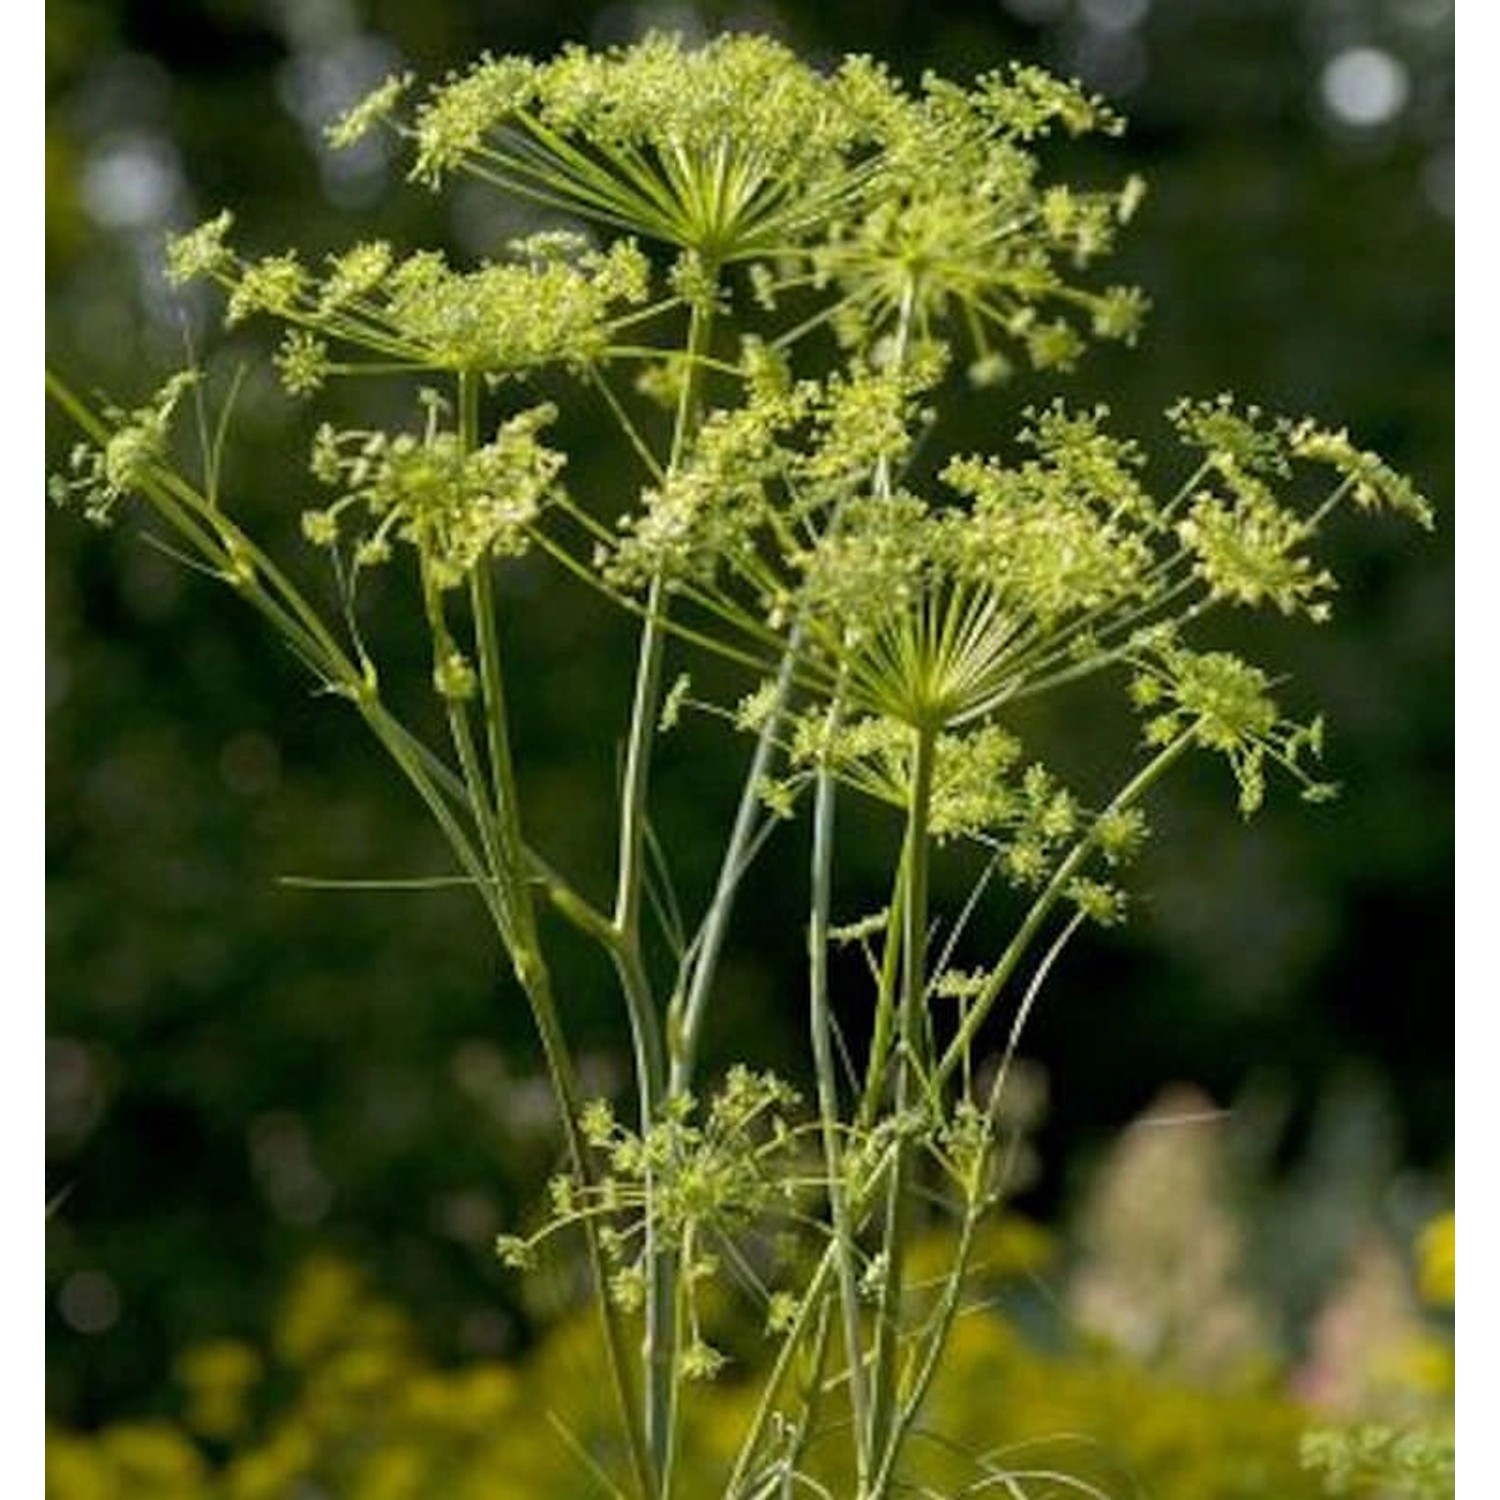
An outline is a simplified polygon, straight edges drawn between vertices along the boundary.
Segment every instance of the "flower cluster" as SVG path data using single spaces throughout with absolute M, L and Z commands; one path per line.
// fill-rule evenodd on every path
M 1257 811 L 1264 799 L 1264 768 L 1267 758 L 1279 765 L 1301 785 L 1307 801 L 1325 801 L 1335 795 L 1336 787 L 1311 776 L 1303 765 L 1303 757 L 1321 758 L 1323 733 L 1321 717 L 1304 725 L 1285 720 L 1268 691 L 1271 682 L 1263 671 L 1226 652 L 1197 653 L 1164 636 L 1137 659 L 1138 672 L 1130 688 L 1136 706 L 1150 715 L 1145 727 L 1148 744 L 1164 745 L 1189 729 L 1199 745 L 1225 755 L 1239 784 L 1240 810 L 1247 815 Z
M 811 256 L 818 278 L 836 284 L 843 296 L 838 324 L 847 339 L 910 316 L 923 337 L 963 331 L 975 345 L 974 377 L 982 383 L 1006 374 L 1010 363 L 995 343 L 1018 345 L 1034 368 L 1071 368 L 1084 348 L 1084 334 L 1064 317 L 1038 311 L 1046 303 L 1081 311 L 1092 335 L 1133 341 L 1147 306 L 1137 290 L 1118 286 L 1099 292 L 1070 284 L 1064 271 L 1083 268 L 1112 250 L 1117 230 L 1138 207 L 1143 185 L 1133 177 L 1117 192 L 1087 193 L 1041 182 L 1030 144 L 1060 125 L 1070 133 L 1119 130 L 1121 122 L 1098 100 L 1034 67 L 982 75 L 968 91 L 929 74 L 918 95 L 910 95 L 883 70 L 857 58 L 846 67 L 846 86 L 863 111 L 879 121 L 877 155 L 862 210 L 839 220 Z
M 540 443 L 537 433 L 557 415 L 551 405 L 536 406 L 502 423 L 489 443 L 467 450 L 455 432 L 439 429 L 440 401 L 429 399 L 427 431 L 420 435 L 320 427 L 313 445 L 312 469 L 318 480 L 341 491 L 330 506 L 303 514 L 303 533 L 317 546 L 334 547 L 344 538 L 349 512 L 361 514 L 361 528 L 353 538 L 355 567 L 375 566 L 390 559 L 392 539 L 407 542 L 419 552 L 433 586 L 443 590 L 459 585 L 483 559 L 520 555 L 528 546 L 529 531 L 544 505 L 556 495 L 564 457 Z
M 745 406 L 711 416 L 696 449 L 667 484 L 647 492 L 642 512 L 623 521 L 624 537 L 601 557 L 606 574 L 615 584 L 641 584 L 657 574 L 693 580 L 692 598 L 749 628 L 752 645 L 794 622 L 808 639 L 803 665 L 808 684 L 840 684 L 852 708 L 916 726 L 953 727 L 988 715 L 1038 674 L 1069 662 L 1080 638 L 1092 647 L 1113 629 L 1118 634 L 1168 593 L 1171 527 L 1139 482 L 1142 458 L 1135 445 L 1106 435 L 1101 411 L 1078 415 L 1057 407 L 1036 414 L 1023 436 L 1037 455 L 1015 466 L 980 457 L 953 460 L 940 476 L 954 498 L 932 502 L 900 486 L 871 489 L 871 474 L 890 473 L 907 458 L 928 415 L 925 404 L 942 364 L 928 358 L 898 372 L 863 369 L 767 395 L 753 389 Z
M 640 1133 L 620 1124 L 607 1100 L 595 1100 L 585 1108 L 579 1121 L 586 1141 L 608 1163 L 605 1175 L 586 1185 L 567 1175 L 552 1179 L 549 1218 L 532 1236 L 501 1235 L 495 1247 L 503 1263 L 520 1270 L 531 1265 L 537 1246 L 564 1228 L 587 1219 L 599 1223 L 598 1237 L 611 1268 L 609 1296 L 623 1311 L 637 1312 L 646 1301 L 648 1266 L 645 1254 L 647 1218 L 658 1241 L 679 1259 L 691 1336 L 683 1355 L 683 1375 L 694 1380 L 714 1377 L 725 1357 L 702 1338 L 696 1292 L 725 1266 L 742 1275 L 747 1262 L 737 1242 L 758 1222 L 772 1215 L 790 1215 L 816 1181 L 800 1168 L 806 1126 L 792 1125 L 789 1116 L 799 1103 L 797 1093 L 773 1074 L 735 1065 L 703 1112 L 690 1094 L 674 1095 L 659 1119 Z M 786 1319 L 785 1296 L 770 1308 L 772 1323 Z
M 1295 457 L 1329 466 L 1341 477 L 1356 505 L 1365 510 L 1387 509 L 1407 516 L 1425 529 L 1433 529 L 1434 515 L 1431 505 L 1409 478 L 1395 470 L 1375 452 L 1357 448 L 1343 430 L 1331 431 L 1306 420 L 1288 425 L 1287 445 Z
M 749 346 L 744 363 L 745 403 L 709 412 L 679 464 L 643 493 L 639 510 L 621 519 L 618 536 L 602 544 L 595 557 L 606 578 L 616 586 L 638 589 L 656 577 L 709 589 L 747 585 L 761 608 L 774 617 L 787 596 L 787 569 L 816 562 L 804 548 L 833 511 L 867 502 L 869 476 L 878 466 L 899 464 L 913 448 L 913 430 L 929 417 L 922 403 L 943 372 L 940 359 L 913 359 L 898 372 L 859 365 L 821 380 L 788 381 L 757 344 Z M 881 581 L 850 582 L 847 568 L 822 570 L 832 587 L 865 590 Z
M 1258 478 L 1227 464 L 1220 469 L 1233 498 L 1204 493 L 1197 495 L 1176 530 L 1180 539 L 1193 555 L 1195 574 L 1206 582 L 1213 597 L 1254 607 L 1268 601 L 1286 615 L 1303 612 L 1316 623 L 1328 619 L 1329 607 L 1321 596 L 1334 587 L 1333 575 L 1297 551 L 1313 534 L 1306 520 L 1276 501 L 1268 486 Z
M 1147 822 L 1139 808 L 1091 810 L 1041 762 L 1024 762 L 1021 742 L 999 723 L 990 722 L 935 737 L 928 833 L 939 845 L 963 838 L 993 851 L 996 872 L 1019 891 L 1037 890 L 1054 872 L 1065 853 L 1086 836 L 1107 870 L 1117 870 L 1136 856 L 1148 835 Z M 791 775 L 764 788 L 771 804 L 789 805 L 798 783 L 816 765 L 826 765 L 839 780 L 874 799 L 903 810 L 911 805 L 915 732 L 892 717 L 862 716 L 835 724 L 823 710 L 792 715 L 788 756 Z M 1123 895 L 1114 884 L 1081 877 L 1064 893 L 1089 917 L 1107 925 L 1123 914 Z M 868 926 L 841 931 L 840 941 L 863 935 Z
M 1163 745 L 1192 722 L 1197 742 L 1231 758 L 1246 812 L 1260 804 L 1267 758 L 1289 770 L 1310 798 L 1330 795 L 1301 765 L 1318 748 L 1318 726 L 1283 725 L 1260 672 L 1222 654 L 1188 651 L 1180 633 L 1212 606 L 1265 607 L 1324 621 L 1334 580 L 1311 553 L 1327 515 L 1345 497 L 1430 520 L 1425 499 L 1375 457 L 1316 427 L 1219 400 L 1175 406 L 1168 417 L 1199 463 L 1175 492 L 1159 500 L 1148 487 L 1140 445 L 1109 433 L 1107 409 L 1075 410 L 1058 403 L 1028 413 L 1020 460 L 968 455 L 947 462 L 936 499 L 874 477 L 896 472 L 912 451 L 940 365 L 930 361 L 899 372 L 859 367 L 821 383 L 748 380 L 745 405 L 718 412 L 706 422 L 699 447 L 600 555 L 607 577 L 627 587 L 664 573 L 752 654 L 786 648 L 796 632 L 797 682 L 815 697 L 793 734 L 792 772 L 824 755 L 840 777 L 904 806 L 913 729 L 939 736 L 932 830 L 940 834 L 1009 827 L 1013 812 L 996 757 L 1005 736 L 962 738 L 1025 696 L 1115 664 L 1135 665 L 1137 706 L 1155 708 L 1147 739 Z M 1333 468 L 1335 483 L 1319 504 L 1299 505 L 1299 476 L 1313 464 Z M 1030 838 L 1017 841 L 1017 870 L 1045 868 Z M 758 730 L 771 701 L 765 690 L 741 723 Z M 830 737 L 820 702 L 839 700 L 842 722 Z M 786 808 L 792 782 L 768 781 L 768 797 Z
M 1406 516 L 1427 530 L 1433 526 L 1433 508 L 1408 477 L 1399 473 L 1376 453 L 1358 448 L 1344 430 L 1327 430 L 1310 418 L 1270 417 L 1254 404 L 1237 411 L 1231 396 L 1221 395 L 1211 401 L 1180 400 L 1167 414 L 1185 444 L 1202 452 L 1208 467 L 1226 475 L 1245 474 L 1267 478 L 1288 476 L 1297 463 L 1320 465 L 1333 471 L 1340 480 L 1338 495 L 1348 493 L 1359 509 L 1386 510 Z
M 49 478 L 49 496 L 59 507 L 80 502 L 86 519 L 100 526 L 109 524 L 118 501 L 136 491 L 165 457 L 170 423 L 183 394 L 197 381 L 193 372 L 185 371 L 173 376 L 144 406 L 129 412 L 113 405 L 104 408 L 103 418 L 114 429 L 102 444 L 79 443 L 71 450 L 68 476 L 54 475 Z
M 413 177 L 436 188 L 455 170 L 601 225 L 679 247 L 682 278 L 745 263 L 764 307 L 813 289 L 824 302 L 802 331 L 828 320 L 850 346 L 907 319 L 926 338 L 961 331 L 974 343 L 976 379 L 994 379 L 1010 368 L 1000 346 L 1013 345 L 1037 368 L 1068 368 L 1089 336 L 1133 340 L 1147 306 L 1134 288 L 1086 289 L 1069 278 L 1107 253 L 1143 196 L 1137 177 L 1115 192 L 1081 192 L 1041 181 L 1032 146 L 1055 130 L 1118 132 L 1122 123 L 1100 100 L 1031 66 L 987 73 L 968 90 L 931 75 L 913 93 L 868 57 L 850 57 L 829 74 L 818 73 L 769 38 L 736 33 L 694 48 L 663 34 L 602 53 L 571 45 L 549 61 L 489 55 L 431 87 L 409 118 L 395 125 L 414 145 Z M 377 122 L 392 120 L 410 80 L 392 77 L 334 127 L 330 139 L 349 145 Z
M 847 155 L 863 136 L 860 119 L 841 98 L 839 89 L 769 38 L 747 35 L 723 36 L 693 51 L 675 37 L 654 35 L 634 45 L 601 53 L 570 46 L 548 63 L 492 56 L 432 87 L 409 129 L 417 152 L 412 175 L 435 186 L 458 168 L 550 205 L 698 252 L 719 262 L 770 252 L 792 242 L 848 193 Z
M 232 221 L 226 213 L 171 243 L 168 272 L 176 282 L 207 275 L 228 290 L 227 321 L 231 326 L 259 313 L 289 325 L 277 362 L 285 384 L 294 395 L 314 392 L 329 375 L 405 368 L 478 373 L 494 379 L 523 375 L 551 364 L 580 369 L 607 356 L 618 317 L 647 300 L 650 277 L 648 262 L 633 241 L 621 238 L 601 252 L 573 234 L 545 233 L 511 243 L 506 259 L 485 262 L 471 270 L 455 270 L 438 251 L 420 251 L 402 258 L 384 241 L 365 241 L 327 259 L 322 274 L 314 274 L 292 251 L 245 262 L 225 242 Z M 333 349 L 348 351 L 339 361 Z

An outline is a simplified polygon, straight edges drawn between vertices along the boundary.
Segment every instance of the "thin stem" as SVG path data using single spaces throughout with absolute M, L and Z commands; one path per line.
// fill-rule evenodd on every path
M 646 797 L 659 698 L 664 638 L 665 582 L 659 573 L 650 586 L 639 650 L 621 799 L 621 817 L 614 922 L 628 940 L 638 945 L 643 881 Z M 710 342 L 713 318 L 712 302 L 695 302 L 691 310 L 687 349 L 687 371 L 681 391 L 671 446 L 669 472 L 679 468 L 697 422 L 701 396 L 701 359 Z
M 892 896 L 888 909 L 885 935 L 874 1012 L 874 1029 L 868 1057 L 865 1086 L 857 1116 L 858 1125 L 867 1129 L 872 1122 L 880 1102 L 895 1034 L 897 997 L 900 974 L 906 893 L 906 854 L 904 846 L 893 881 Z
M 838 1250 L 831 1239 L 805 1285 L 792 1326 L 786 1333 L 762 1392 L 724 1491 L 725 1500 L 738 1500 L 742 1495 L 793 1360 L 829 1288 L 829 1280 L 835 1274 Z M 889 1147 L 871 1172 L 870 1192 L 876 1192 L 890 1163 L 891 1151 Z
M 578 1120 L 582 1098 L 556 1008 L 550 976 L 537 939 L 532 902 L 524 894 L 518 905 L 519 929 L 508 933 L 495 890 L 474 850 L 457 825 L 447 801 L 414 751 L 408 734 L 372 694 L 359 702 L 363 718 L 416 790 L 448 838 L 461 864 L 474 878 L 500 934 L 510 950 L 514 970 L 526 996 L 541 1042 L 549 1078 L 560 1108 L 570 1164 L 584 1187 L 595 1186 L 594 1171 Z M 590 1270 L 605 1336 L 606 1357 L 641 1499 L 649 1500 L 654 1491 L 648 1450 L 629 1373 L 625 1335 L 619 1312 L 609 1297 L 607 1266 L 593 1221 L 585 1220 L 582 1225 Z
M 466 799 L 477 828 L 494 883 L 497 922 L 508 947 L 517 944 L 522 936 L 517 927 L 522 907 L 529 904 L 529 894 L 522 885 L 520 864 L 501 824 L 502 817 L 513 826 L 516 818 L 514 799 L 503 812 L 495 805 L 473 737 L 466 700 L 452 692 L 443 692 L 445 712 L 464 783 Z M 421 560 L 421 586 L 433 646 L 435 679 L 457 650 L 447 622 L 444 596 L 434 581 L 425 556 Z M 477 382 L 459 377 L 460 446 L 467 454 L 477 443 Z M 486 714 L 492 765 L 497 765 L 502 757 L 508 762 L 508 748 L 499 740 L 494 712 Z M 492 685 L 486 682 L 486 708 L 492 708 Z M 491 662 L 492 671 L 498 672 L 498 660 Z
M 493 794 L 498 809 L 506 810 L 514 823 L 519 841 L 519 806 L 509 741 L 508 717 L 502 671 L 492 574 L 487 558 L 481 558 L 470 576 L 470 597 L 479 661 L 479 675 L 485 714 L 486 734 Z M 461 445 L 466 453 L 478 446 L 480 380 L 476 373 L 466 372 L 459 377 L 458 413 Z
M 581 1096 L 553 1000 L 550 974 L 537 948 L 530 955 L 534 963 L 516 968 L 536 1019 L 552 1081 L 561 1102 L 570 1163 L 585 1190 L 598 1185 L 579 1122 Z M 640 1422 L 639 1411 L 629 1375 L 629 1360 L 623 1323 L 610 1295 L 606 1261 L 593 1220 L 584 1220 L 583 1227 L 594 1290 L 606 1337 L 606 1353 L 631 1455 L 632 1466 L 644 1500 L 649 1500 L 654 1491 L 654 1473 L 647 1433 Z
M 647 785 L 660 693 L 664 639 L 661 618 L 664 612 L 665 585 L 659 574 L 650 585 L 641 635 L 621 797 L 621 818 L 614 923 L 627 940 L 638 943 L 643 884 Z
M 993 1201 L 986 1189 L 995 1138 L 994 1127 L 1004 1087 L 1009 1077 L 1021 1036 L 1038 997 L 1056 961 L 1084 919 L 1082 913 L 1076 913 L 1042 958 L 1019 1006 L 985 1106 L 983 1142 L 970 1163 L 964 1186 L 965 1208 L 957 1246 L 923 1356 L 910 1391 L 897 1414 L 872 1493 L 878 1496 L 888 1486 L 901 1450 L 914 1425 L 932 1383 L 958 1311 L 979 1219 Z
M 884 1265 L 876 1329 L 870 1441 L 876 1444 L 891 1422 L 896 1408 L 895 1365 L 902 1311 L 905 1250 L 910 1228 L 909 1178 L 912 1148 L 904 1117 L 913 1109 L 926 1040 L 924 1009 L 930 847 L 928 834 L 936 747 L 936 731 L 925 726 L 916 731 L 905 852 L 906 881 L 902 912 L 901 1002 L 899 1015 L 894 1108 L 896 1136 L 881 1253 Z
M 854 1233 L 846 1198 L 838 1129 L 842 1119 L 832 1047 L 828 978 L 828 958 L 835 809 L 834 782 L 825 754 L 816 772 L 809 948 L 810 1031 L 814 1056 L 833 1242 L 838 1252 L 839 1296 L 854 1422 L 857 1480 L 861 1493 L 864 1489 L 869 1469 L 870 1409 L 854 1261 Z M 829 710 L 826 732 L 831 738 L 838 728 L 837 702 Z
M 692 965 L 690 982 L 680 1005 L 669 1014 L 668 1035 L 672 1051 L 670 1088 L 674 1095 L 690 1089 L 707 1004 L 726 937 L 735 898 L 746 867 L 746 854 L 757 824 L 761 805 L 760 790 L 776 748 L 776 738 L 790 689 L 801 642 L 800 629 L 794 628 L 776 678 L 770 709 L 762 724 L 746 775 L 712 899 L 701 928 L 697 959 Z
M 619 847 L 613 925 L 620 939 L 615 961 L 626 997 L 637 1053 L 641 1132 L 653 1125 L 664 1088 L 665 1058 L 652 994 L 642 961 L 640 923 L 645 874 L 647 799 L 651 753 L 659 711 L 664 644 L 665 582 L 659 573 L 650 586 L 645 621 L 641 634 L 621 796 Z M 668 1500 L 672 1452 L 675 1447 L 677 1334 L 675 1314 L 677 1269 L 675 1252 L 658 1243 L 653 1214 L 648 1212 L 645 1254 L 648 1268 L 645 1318 L 646 1426 L 658 1496 Z M 702 363 L 712 336 L 713 301 L 692 304 L 686 351 L 687 365 L 672 438 L 668 471 L 679 469 L 700 416 Z
M 590 364 L 586 371 L 588 377 L 604 399 L 624 436 L 654 481 L 660 482 L 663 477 L 662 468 L 647 442 L 613 390 L 603 372 L 594 364 Z
M 803 1382 L 804 1392 L 801 1408 L 781 1459 L 783 1472 L 781 1489 L 783 1500 L 792 1495 L 797 1465 L 812 1433 L 824 1387 L 822 1377 L 830 1331 L 830 1308 L 826 1299 L 820 1302 L 817 1326 L 812 1338 L 812 1352 L 807 1362 L 808 1378 Z
M 652 618 L 647 606 L 621 591 L 613 588 L 586 564 L 540 530 L 535 530 L 532 536 L 537 545 L 566 571 L 625 612 L 646 621 Z M 710 635 L 687 626 L 667 614 L 656 616 L 660 628 L 667 633 L 754 672 L 761 673 L 769 670 L 769 663 Z

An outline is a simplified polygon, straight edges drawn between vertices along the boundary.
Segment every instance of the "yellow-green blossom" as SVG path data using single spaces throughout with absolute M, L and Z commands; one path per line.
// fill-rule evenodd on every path
M 440 589 L 456 587 L 486 557 L 516 556 L 528 549 L 529 530 L 545 504 L 554 497 L 565 457 L 541 444 L 536 434 L 556 417 L 555 408 L 542 404 L 503 422 L 490 441 L 470 450 L 455 432 L 438 430 L 435 406 L 423 435 L 320 428 L 314 443 L 313 472 L 321 481 L 342 491 L 331 506 L 304 516 L 304 532 L 315 545 L 331 546 L 345 536 L 350 512 L 359 517 L 352 538 L 363 563 L 384 561 L 392 538 L 411 544 L 418 551 L 433 583 Z M 473 684 L 460 662 L 446 657 L 441 690 L 447 696 L 466 697 Z
M 73 448 L 69 461 L 70 476 L 54 475 L 49 481 L 49 496 L 61 507 L 80 501 L 85 517 L 97 525 L 108 525 L 118 501 L 139 489 L 165 459 L 169 427 L 181 397 L 197 382 L 196 372 L 183 371 L 170 378 L 146 405 L 129 412 L 110 405 L 103 414 L 114 430 L 101 446 L 82 442 Z

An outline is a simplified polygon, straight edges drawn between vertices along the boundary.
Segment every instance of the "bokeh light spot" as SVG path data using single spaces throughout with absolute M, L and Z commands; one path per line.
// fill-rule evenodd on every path
M 85 209 L 98 224 L 117 229 L 137 229 L 165 222 L 172 212 L 183 184 L 176 152 L 169 141 L 153 133 L 140 132 L 121 138 L 89 158 L 82 175 L 81 194 Z
M 106 1332 L 117 1323 L 121 1310 L 121 1300 L 114 1280 L 105 1272 L 91 1269 L 74 1272 L 64 1282 L 58 1295 L 58 1307 L 64 1322 L 76 1332 L 86 1335 L 98 1335 Z
M 48 1136 L 74 1145 L 89 1133 L 102 1115 L 106 1101 L 105 1087 L 97 1059 L 92 1049 L 80 1042 L 66 1037 L 48 1038 L 46 1050 L 46 1127 Z
M 1363 46 L 1345 49 L 1334 56 L 1325 67 L 1322 79 L 1322 95 L 1327 108 L 1341 122 L 1361 128 L 1375 127 L 1390 122 L 1404 107 L 1410 91 L 1408 74 L 1403 64 L 1386 51 L 1374 47 Z

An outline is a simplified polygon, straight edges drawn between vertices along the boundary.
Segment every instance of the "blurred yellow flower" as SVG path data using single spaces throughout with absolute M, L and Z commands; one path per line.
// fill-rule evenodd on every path
M 362 1289 L 359 1273 L 346 1263 L 325 1255 L 308 1260 L 298 1271 L 284 1305 L 277 1327 L 277 1352 L 292 1364 L 305 1364 L 320 1355 L 347 1330 L 348 1321 L 359 1302 Z
M 99 1447 L 85 1438 L 49 1429 L 46 1436 L 46 1500 L 111 1500 L 113 1489 L 108 1463 Z
M 1419 1291 L 1424 1301 L 1433 1306 L 1451 1307 L 1455 1305 L 1456 1264 L 1455 1214 L 1449 1211 L 1430 1222 L 1418 1237 L 1417 1246 Z
M 192 1441 L 165 1420 L 116 1423 L 103 1432 L 100 1445 L 113 1470 L 114 1483 L 108 1492 L 111 1500 L 189 1500 L 203 1494 L 207 1467 Z
M 264 1371 L 259 1353 L 243 1341 L 220 1339 L 193 1346 L 177 1362 L 176 1374 L 188 1393 L 187 1425 L 206 1438 L 222 1440 L 232 1438 L 244 1428 L 249 1417 L 248 1397 Z

